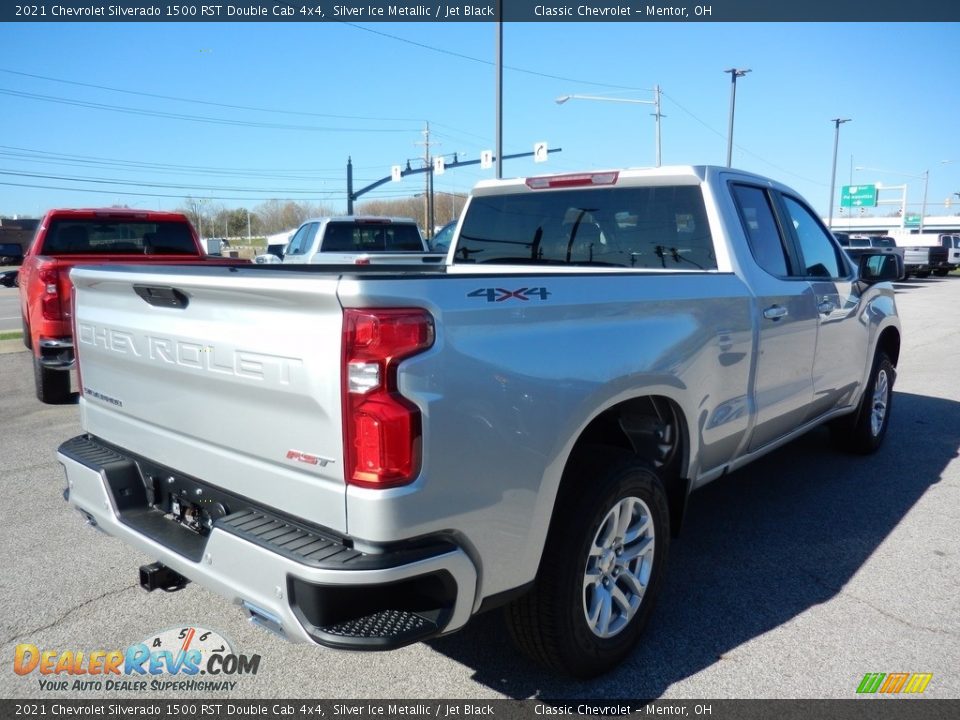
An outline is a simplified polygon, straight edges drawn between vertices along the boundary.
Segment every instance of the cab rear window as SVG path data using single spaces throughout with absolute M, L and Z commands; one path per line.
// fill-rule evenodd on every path
M 197 251 L 188 224 L 181 222 L 153 222 L 93 219 L 54 219 L 48 229 L 42 250 L 43 254 L 65 255 L 74 254 L 143 254 L 147 255 L 182 254 L 196 255 Z
M 322 248 L 322 252 L 344 252 L 349 253 L 423 251 L 423 244 L 417 225 L 407 223 L 364 222 L 329 222 L 325 230 Z
M 698 186 L 659 186 L 653 187 L 554 190 L 497 196 L 479 196 L 472 199 L 463 223 L 456 250 L 455 262 L 595 266 L 681 270 L 714 270 L 717 264 L 701 191 Z

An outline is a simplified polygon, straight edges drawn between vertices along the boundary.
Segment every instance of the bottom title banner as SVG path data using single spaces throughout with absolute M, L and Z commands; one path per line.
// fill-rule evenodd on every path
M 180 701 L 144 700 L 0 700 L 0 718 L 124 718 L 141 717 L 221 720 L 252 717 L 274 720 L 361 718 L 444 720 L 484 717 L 505 720 L 552 717 L 602 718 L 619 717 L 665 717 L 706 718 L 710 720 L 732 720 L 809 718 L 850 720 L 920 720 L 960 717 L 960 700 L 729 700 L 704 701 L 574 700 L 421 700 L 260 700 L 226 701 L 217 699 Z

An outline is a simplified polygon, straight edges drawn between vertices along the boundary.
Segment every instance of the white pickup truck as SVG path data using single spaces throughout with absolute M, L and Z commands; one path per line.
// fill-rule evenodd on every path
M 159 561 L 140 570 L 145 589 L 178 587 L 189 578 L 234 601 L 254 621 L 299 642 L 381 651 L 458 630 L 476 613 L 502 604 L 513 638 L 532 657 L 558 672 L 584 677 L 607 671 L 629 654 L 648 619 L 665 574 L 667 555 L 692 491 L 826 422 L 841 445 L 861 453 L 878 449 L 888 426 L 901 335 L 892 286 L 902 267 L 896 255 L 867 252 L 854 265 L 813 211 L 794 191 L 767 178 L 719 167 L 666 167 L 482 182 L 469 199 L 445 263 L 439 267 L 275 265 L 221 267 L 86 267 L 73 270 L 83 434 L 61 445 L 58 456 L 66 471 L 69 501 L 97 526 Z
M 283 262 L 289 264 L 361 265 L 376 264 L 441 264 L 444 258 L 444 254 L 430 252 L 428 245 L 422 237 L 415 221 L 411 218 L 364 216 L 343 216 L 314 218 L 304 221 L 292 237 L 283 256 Z

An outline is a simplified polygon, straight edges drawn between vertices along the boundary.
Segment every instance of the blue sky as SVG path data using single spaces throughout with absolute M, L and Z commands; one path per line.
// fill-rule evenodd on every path
M 269 198 L 322 200 L 345 210 L 345 163 L 352 155 L 358 186 L 388 174 L 391 166 L 422 156 L 423 124 L 430 121 L 434 154 L 458 153 L 469 160 L 494 147 L 494 25 L 490 23 L 303 24 L 301 23 L 59 23 L 0 25 L 0 183 L 49 186 L 45 189 L 0 184 L 0 214 L 36 215 L 53 206 L 99 206 L 119 202 L 142 208 L 174 208 L 187 196 L 216 198 L 227 207 L 253 206 Z M 924 181 L 916 177 L 929 170 L 928 214 L 952 214 L 960 210 L 960 199 L 945 211 L 944 199 L 960 191 L 959 24 L 565 23 L 508 23 L 504 29 L 504 153 L 527 152 L 539 140 L 564 150 L 544 164 L 508 160 L 504 176 L 647 165 L 654 163 L 654 120 L 648 105 L 574 100 L 558 106 L 555 97 L 573 93 L 650 100 L 656 82 L 663 88 L 662 164 L 724 164 L 731 66 L 753 70 L 737 84 L 734 166 L 765 174 L 796 188 L 824 215 L 827 211 L 834 132 L 831 117 L 853 118 L 841 129 L 836 183 L 908 183 L 910 210 L 919 211 Z M 474 167 L 454 170 L 436 178 L 436 190 L 461 193 L 494 173 Z M 414 176 L 365 197 L 411 195 L 423 191 L 422 176 Z M 129 110 L 219 120 L 214 123 L 133 113 Z

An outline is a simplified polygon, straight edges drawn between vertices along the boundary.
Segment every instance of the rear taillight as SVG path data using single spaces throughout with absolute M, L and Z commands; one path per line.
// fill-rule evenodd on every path
M 38 279 L 42 286 L 41 293 L 41 309 L 44 320 L 58 321 L 63 319 L 62 306 L 58 288 L 59 280 L 59 273 L 57 269 L 53 268 L 41 268 L 38 273 Z
M 423 309 L 344 309 L 342 377 L 345 479 L 348 484 L 377 488 L 394 487 L 412 482 L 419 472 L 421 453 L 421 420 L 419 408 L 400 394 L 397 384 L 397 368 L 400 362 L 432 346 L 434 339 L 433 317 Z

